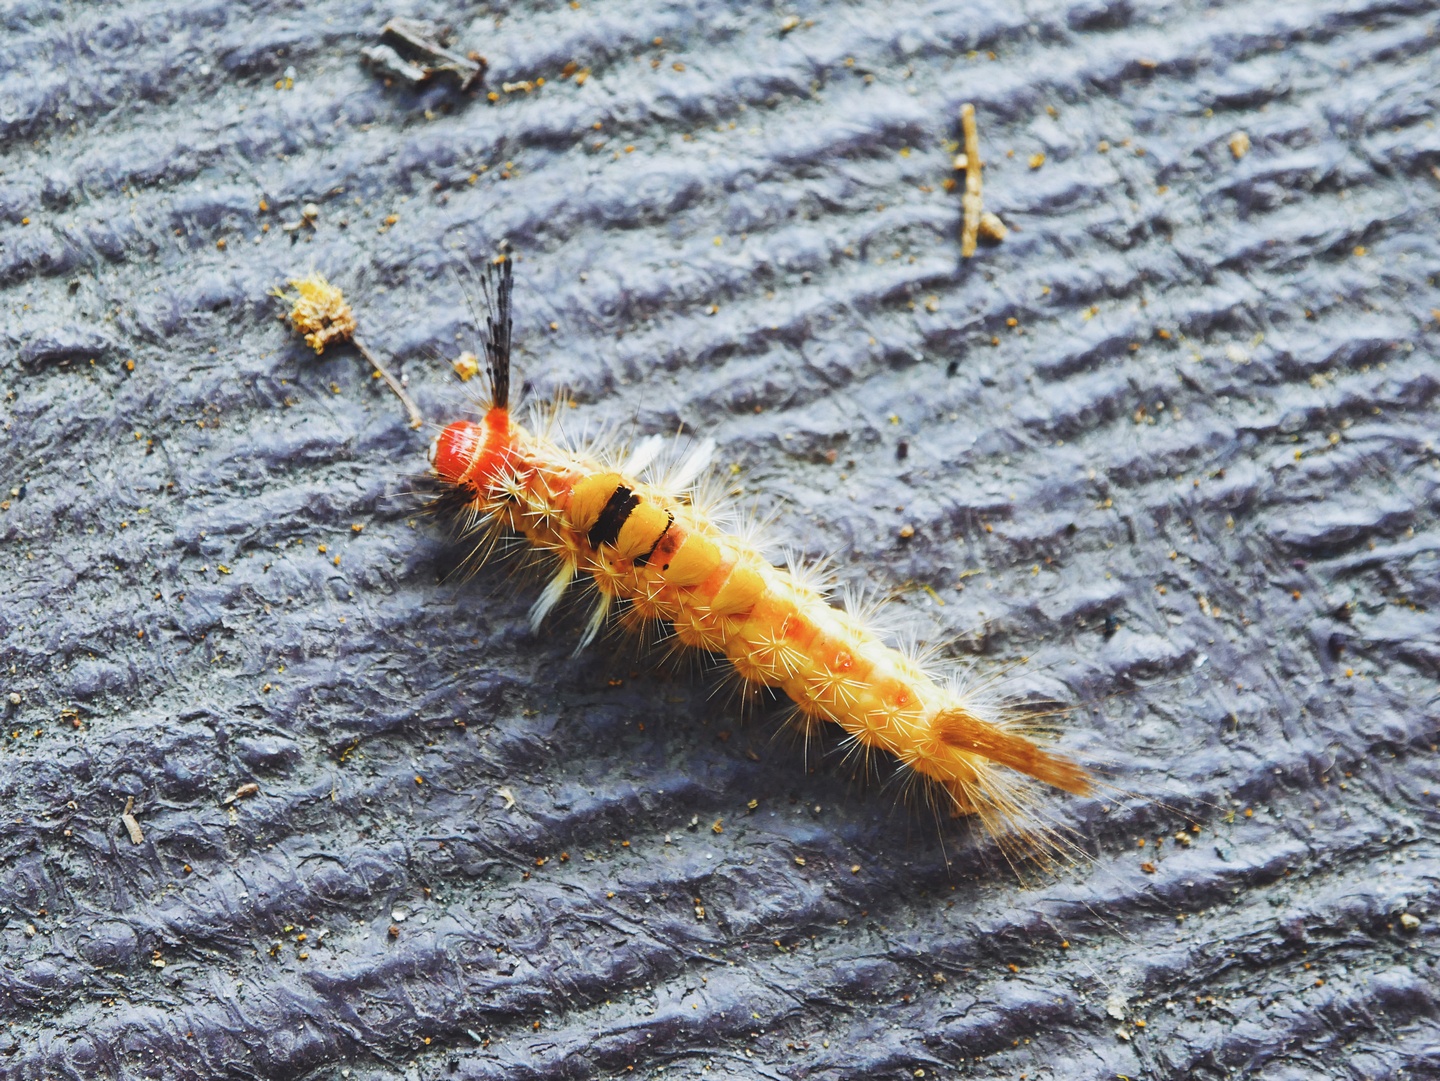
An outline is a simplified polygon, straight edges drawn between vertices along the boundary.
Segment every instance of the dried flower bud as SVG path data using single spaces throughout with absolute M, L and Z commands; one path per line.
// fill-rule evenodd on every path
M 347 341 L 352 337 L 356 328 L 355 318 L 340 289 L 330 284 L 322 274 L 313 273 L 303 278 L 289 280 L 296 293 L 278 292 L 274 294 L 292 304 L 289 319 L 296 330 L 305 336 L 305 340 L 319 355 L 330 343 Z

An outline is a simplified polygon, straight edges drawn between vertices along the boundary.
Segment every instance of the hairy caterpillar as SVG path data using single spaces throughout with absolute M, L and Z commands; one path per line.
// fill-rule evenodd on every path
M 590 576 L 599 597 L 579 647 L 595 638 L 617 603 L 628 605 L 630 618 L 662 624 L 682 645 L 724 657 L 745 683 L 783 689 L 806 726 L 835 722 L 861 752 L 883 751 L 938 788 L 954 815 L 976 814 L 998 836 L 1014 825 L 1032 800 L 1017 773 L 1081 795 L 1091 790 L 1088 776 L 1080 766 L 1037 745 L 996 707 L 964 694 L 955 682 L 936 677 L 790 571 L 773 566 L 746 540 L 721 530 L 695 496 L 693 484 L 709 463 L 714 444 L 700 443 L 666 475 L 643 480 L 662 448 L 658 437 L 640 442 L 623 463 L 611 463 L 560 446 L 543 430 L 533 432 L 515 421 L 510 410 L 513 269 L 504 253 L 489 266 L 484 286 L 488 305 L 484 337 L 490 396 L 481 421 L 455 420 L 429 446 L 430 471 L 466 507 L 462 527 L 483 560 L 503 533 L 515 534 L 554 559 L 554 572 L 530 612 L 536 629 L 579 576 Z

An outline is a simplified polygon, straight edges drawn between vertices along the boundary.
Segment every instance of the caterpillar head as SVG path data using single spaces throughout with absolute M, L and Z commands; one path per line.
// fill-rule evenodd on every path
M 514 453 L 516 434 L 507 409 L 497 407 L 489 410 L 479 424 L 464 420 L 451 423 L 434 440 L 429 449 L 429 459 L 432 472 L 442 480 L 456 486 L 467 485 L 479 491 L 489 487 L 507 471 Z

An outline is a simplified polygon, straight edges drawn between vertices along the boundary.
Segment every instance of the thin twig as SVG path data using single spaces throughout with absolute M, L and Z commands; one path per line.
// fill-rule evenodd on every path
M 962 258 L 972 257 L 976 250 L 982 211 L 982 182 L 978 135 L 973 104 L 967 102 L 961 106 L 960 115 L 965 151 L 964 157 L 965 189 L 962 199 Z
M 358 336 L 352 336 L 351 340 L 362 355 L 382 377 L 396 396 L 401 400 L 408 412 L 412 429 L 420 429 L 424 423 L 423 418 L 415 404 L 397 378 L 387 369 Z

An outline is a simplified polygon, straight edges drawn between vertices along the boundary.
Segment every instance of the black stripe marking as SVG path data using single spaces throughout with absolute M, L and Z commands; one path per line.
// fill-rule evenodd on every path
M 667 512 L 667 524 L 658 537 L 650 549 L 642 555 L 636 557 L 633 561 L 634 566 L 645 566 L 666 535 L 669 531 L 674 522 L 674 518 L 673 513 Z
M 591 548 L 598 551 L 602 545 L 614 545 L 625 522 L 641 500 L 627 487 L 619 484 L 610 497 L 595 523 L 586 536 Z

